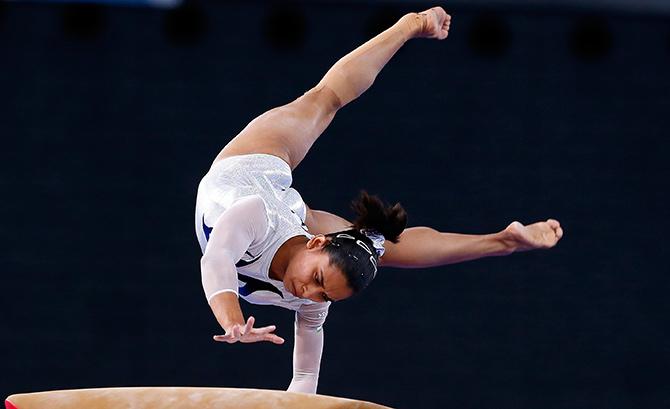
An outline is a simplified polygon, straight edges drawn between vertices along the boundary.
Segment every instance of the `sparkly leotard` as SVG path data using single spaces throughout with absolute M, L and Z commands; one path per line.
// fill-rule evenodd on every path
M 283 282 L 270 278 L 269 269 L 273 258 L 280 246 L 289 239 L 296 236 L 312 237 L 305 224 L 306 206 L 298 192 L 291 187 L 292 179 L 290 166 L 278 157 L 266 154 L 250 154 L 225 158 L 215 163 L 203 178 L 198 188 L 195 216 L 195 231 L 204 255 L 208 249 L 208 242 L 223 238 L 209 252 L 222 253 L 220 258 L 214 257 L 217 261 L 202 268 L 204 289 L 209 300 L 220 292 L 232 291 L 247 301 L 256 304 L 269 304 L 295 310 L 293 377 L 287 390 L 297 392 L 316 393 L 320 363 L 323 347 L 323 325 L 327 316 L 330 302 L 320 303 L 296 297 L 285 289 Z M 236 249 L 234 258 L 227 253 L 229 249 Z

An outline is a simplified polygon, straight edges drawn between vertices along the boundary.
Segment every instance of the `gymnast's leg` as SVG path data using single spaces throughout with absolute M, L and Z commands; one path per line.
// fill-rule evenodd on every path
M 291 103 L 271 110 L 254 119 L 232 140 L 228 143 L 214 161 L 230 156 L 253 153 L 266 153 L 278 156 L 286 161 L 293 170 L 298 166 L 316 140 L 330 123 L 339 109 L 355 99 L 371 86 L 379 72 L 404 43 L 410 39 L 418 37 L 446 38 L 448 32 L 450 17 L 439 6 L 422 13 L 411 13 L 404 16 L 395 24 L 342 58 L 330 69 L 316 86 Z

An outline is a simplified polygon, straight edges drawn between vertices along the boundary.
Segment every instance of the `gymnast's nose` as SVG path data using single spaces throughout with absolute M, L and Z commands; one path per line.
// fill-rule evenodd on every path
M 302 289 L 303 291 L 301 295 L 302 298 L 310 299 L 314 301 L 316 301 L 318 297 L 319 288 L 317 286 L 311 285 L 304 285 Z

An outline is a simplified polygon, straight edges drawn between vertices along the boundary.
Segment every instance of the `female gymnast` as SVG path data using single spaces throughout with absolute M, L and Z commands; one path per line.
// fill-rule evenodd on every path
M 199 185 L 196 206 L 196 232 L 203 254 L 201 261 L 202 284 L 209 304 L 225 335 L 214 335 L 214 340 L 228 343 L 268 341 L 279 344 L 285 341 L 275 334 L 275 325 L 255 329 L 253 316 L 244 320 L 238 297 L 252 303 L 274 305 L 295 310 L 293 376 L 288 391 L 316 393 L 323 342 L 323 326 L 330 303 L 345 299 L 363 290 L 374 278 L 380 266 L 415 268 L 444 265 L 490 256 L 506 255 L 519 251 L 553 247 L 563 235 L 559 222 L 553 219 L 525 226 L 515 221 L 500 233 L 485 235 L 442 233 L 427 227 L 406 228 L 407 215 L 399 203 L 389 208 L 379 198 L 364 193 L 352 204 L 359 217 L 352 223 L 329 212 L 310 209 L 292 186 L 291 172 L 296 168 L 339 109 L 355 99 L 371 86 L 376 76 L 400 47 L 413 38 L 435 38 L 441 40 L 447 38 L 451 18 L 441 7 L 435 7 L 423 12 L 404 15 L 394 25 L 339 60 L 316 86 L 289 104 L 272 109 L 251 121 L 218 155 Z

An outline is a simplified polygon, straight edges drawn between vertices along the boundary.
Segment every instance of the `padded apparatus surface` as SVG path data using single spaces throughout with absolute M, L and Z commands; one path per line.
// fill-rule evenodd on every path
M 267 409 L 296 409 L 300 408 L 311 409 L 390 409 L 387 407 L 367 402 L 327 396 L 268 390 L 224 388 L 166 387 L 135 387 L 131 388 L 105 388 L 55 391 L 10 395 L 5 403 L 7 409 L 206 409 Z

